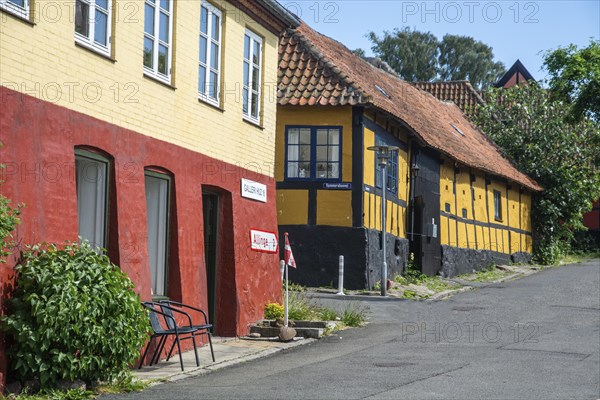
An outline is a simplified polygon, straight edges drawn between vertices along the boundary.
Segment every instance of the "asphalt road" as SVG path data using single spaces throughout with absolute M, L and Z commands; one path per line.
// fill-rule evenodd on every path
M 155 386 L 143 392 L 117 397 L 123 399 L 436 399 L 600 399 L 600 259 L 585 263 L 549 269 L 517 281 L 498 284 L 457 295 L 445 301 L 368 301 L 360 304 L 370 307 L 370 323 L 364 328 L 346 330 L 306 346 L 203 376 Z M 343 300 L 322 300 L 339 307 Z

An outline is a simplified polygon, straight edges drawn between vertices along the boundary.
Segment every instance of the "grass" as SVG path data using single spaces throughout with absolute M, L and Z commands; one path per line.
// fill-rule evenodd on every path
M 480 270 L 473 274 L 464 275 L 460 277 L 468 281 L 479 282 L 488 282 L 498 280 L 506 277 L 514 273 L 513 272 L 499 269 L 494 265 L 493 265 L 484 269 Z
M 600 258 L 600 252 L 583 252 L 581 253 L 574 253 L 568 254 L 564 256 L 559 260 L 558 264 L 560 265 L 576 263 L 580 263 L 585 261 L 589 259 Z
M 132 375 L 129 373 L 122 378 L 117 380 L 110 384 L 104 384 L 93 387 L 91 390 L 75 389 L 71 389 L 66 391 L 62 391 L 55 389 L 44 389 L 35 394 L 24 393 L 17 395 L 10 395 L 5 398 L 13 400 L 79 400 L 92 399 L 100 395 L 109 394 L 129 393 L 136 391 L 141 391 L 145 389 L 150 385 L 151 381 L 134 380 Z

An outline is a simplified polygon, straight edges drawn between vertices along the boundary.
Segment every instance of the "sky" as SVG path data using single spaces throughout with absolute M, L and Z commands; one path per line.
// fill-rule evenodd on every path
M 600 36 L 600 0 L 546 1 L 415 1 L 393 0 L 339 0 L 335 1 L 297 0 L 278 0 L 282 5 L 300 17 L 309 25 L 318 31 L 339 41 L 351 49 L 363 48 L 367 55 L 373 55 L 370 42 L 364 35 L 373 30 L 379 37 L 386 31 L 406 26 L 421 31 L 429 31 L 440 39 L 446 34 L 467 35 L 492 47 L 496 60 L 504 63 L 507 70 L 518 58 L 538 82 L 548 75 L 542 70 L 543 52 L 574 43 L 579 47 L 588 46 L 591 37 L 598 40 Z

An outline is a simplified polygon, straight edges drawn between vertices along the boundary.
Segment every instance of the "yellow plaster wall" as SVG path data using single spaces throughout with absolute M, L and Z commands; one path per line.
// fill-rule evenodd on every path
M 351 191 L 333 190 L 319 190 L 317 193 L 317 224 L 322 225 L 343 226 L 348 227 L 352 227 L 352 220 Z
M 308 222 L 308 191 L 304 190 L 277 190 L 277 205 L 278 225 L 306 225 Z
M 441 244 L 464 248 L 492 250 L 508 254 L 522 251 L 532 253 L 531 235 L 519 233 L 502 227 L 503 226 L 531 232 L 530 210 L 531 206 L 531 195 L 527 192 L 523 192 L 519 204 L 519 187 L 515 184 L 510 185 L 498 180 L 492 180 L 487 187 L 487 200 L 486 195 L 485 173 L 479 171 L 471 170 L 467 167 L 460 165 L 460 171 L 456 176 L 456 196 L 453 192 L 454 169 L 455 165 L 454 161 L 446 159 L 440 168 L 440 206 L 443 213 L 446 209 L 446 203 L 450 204 L 450 214 L 458 216 L 458 221 L 448 217 L 442 216 L 440 220 Z M 494 219 L 493 190 L 498 190 L 502 195 L 502 219 L 498 221 Z M 462 221 L 462 208 L 467 208 L 467 222 Z M 474 225 L 473 220 L 485 225 Z M 471 183 L 471 173 L 476 179 Z
M 200 12 L 200 1 L 174 1 L 173 88 L 143 76 L 144 1 L 127 2 L 113 0 L 113 55 L 115 62 L 75 45 L 74 32 L 74 2 L 49 2 L 41 0 L 32 0 L 34 26 L 0 11 L 0 48 L 1 60 L 0 84 L 7 87 L 146 135 L 173 143 L 227 162 L 249 167 L 269 176 L 274 175 L 277 62 L 278 38 L 231 4 L 222 0 L 210 2 L 223 10 L 224 19 L 222 49 L 222 110 L 199 101 L 197 93 L 198 43 Z M 244 31 L 247 27 L 263 38 L 263 80 L 261 128 L 244 121 L 242 117 L 241 86 L 242 79 Z

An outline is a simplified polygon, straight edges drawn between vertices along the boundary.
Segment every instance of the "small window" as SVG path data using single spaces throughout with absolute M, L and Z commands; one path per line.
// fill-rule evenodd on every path
M 262 38 L 247 29 L 244 38 L 243 85 L 243 91 L 242 95 L 243 107 L 243 112 L 244 118 L 259 124 L 260 109 L 261 81 Z
M 445 211 L 449 213 L 450 211 L 451 213 L 451 207 L 450 203 L 445 203 Z
M 111 0 L 76 0 L 75 5 L 75 38 L 77 42 L 105 54 L 110 55 L 111 43 L 111 15 L 112 11 Z
M 397 194 L 398 190 L 398 151 L 392 151 L 386 167 L 386 176 L 387 174 L 386 189 L 388 193 Z M 382 168 L 379 164 L 376 156 L 375 159 L 375 187 L 382 189 Z M 387 145 L 386 141 L 381 138 L 382 137 L 376 136 L 376 146 Z
M 78 235 L 83 240 L 87 240 L 93 247 L 100 248 L 105 248 L 107 242 L 108 186 L 109 164 L 108 160 L 101 156 L 91 152 L 76 149 L 75 158 L 77 203 L 78 213 Z
M 220 88 L 221 51 L 222 19 L 221 11 L 208 3 L 202 3 L 200 9 L 199 57 L 198 78 L 198 92 L 200 99 L 215 105 L 219 106 Z
M 7 11 L 18 16 L 22 18 L 29 19 L 29 0 L 0 0 L 0 9 Z
M 341 128 L 337 127 L 286 127 L 286 141 L 287 145 L 286 154 L 286 178 L 293 179 L 339 180 L 341 177 Z
M 145 183 L 147 214 L 148 238 L 148 253 L 152 287 L 152 292 L 154 296 L 167 296 L 167 279 L 169 224 L 169 209 L 171 178 L 167 175 L 146 171 L 145 176 Z
M 501 221 L 502 219 L 502 201 L 501 192 L 496 190 L 493 191 L 494 197 L 494 216 L 495 220 Z
M 144 72 L 149 75 L 161 80 L 169 84 L 171 83 L 172 43 L 172 25 L 173 27 L 172 14 L 173 0 L 145 0 L 144 9 L 144 33 L 143 54 Z
M 466 219 L 467 217 L 468 219 L 468 212 L 466 208 L 462 208 L 462 217 Z

